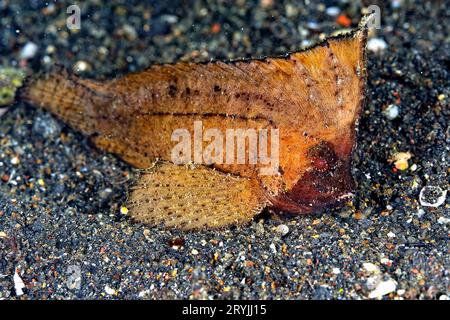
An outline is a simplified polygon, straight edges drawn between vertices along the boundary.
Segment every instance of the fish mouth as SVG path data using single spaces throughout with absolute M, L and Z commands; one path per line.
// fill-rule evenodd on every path
M 296 214 L 304 214 L 316 212 L 329 208 L 335 208 L 343 206 L 346 203 L 352 200 L 356 195 L 352 192 L 348 192 L 338 195 L 330 195 L 325 199 L 324 197 L 320 200 L 313 200 L 309 202 L 304 201 L 300 201 L 290 198 L 288 192 L 280 196 L 270 198 L 269 201 L 272 207 L 278 210 Z
M 350 171 L 351 161 L 348 157 L 338 157 L 329 143 L 321 143 L 311 149 L 309 156 L 311 161 L 311 165 L 292 188 L 278 195 L 273 197 L 269 200 L 273 206 L 279 209 L 293 213 L 308 213 L 321 210 L 325 208 L 336 207 L 352 199 L 354 196 L 355 183 Z

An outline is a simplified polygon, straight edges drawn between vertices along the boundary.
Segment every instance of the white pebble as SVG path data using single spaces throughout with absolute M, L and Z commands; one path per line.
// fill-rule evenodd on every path
M 277 251 L 276 247 L 274 243 L 271 243 L 269 246 L 269 247 L 274 254 L 278 253 L 277 252 Z
M 178 22 L 178 17 L 174 15 L 165 14 L 160 17 L 162 21 L 164 21 L 171 24 L 174 24 Z
M 13 156 L 15 157 L 12 157 L 10 161 L 12 163 L 10 164 L 16 165 L 20 163 L 20 161 L 18 157 L 17 156 Z
M 406 293 L 406 290 L 404 289 L 398 289 L 397 291 L 397 295 L 402 296 Z
M 135 40 L 137 37 L 137 33 L 134 27 L 128 24 L 124 24 L 122 28 L 123 31 L 130 41 L 131 40 Z
M 38 46 L 35 43 L 31 42 L 27 42 L 23 48 L 21 50 L 20 55 L 20 59 L 28 60 L 34 57 L 38 50 Z
M 332 270 L 333 274 L 337 274 L 336 275 L 341 273 L 340 269 L 338 268 L 333 268 Z
M 307 26 L 310 30 L 311 29 L 315 30 L 319 28 L 319 26 L 317 22 L 313 21 L 309 21 L 307 24 Z
M 47 65 L 51 63 L 52 61 L 51 57 L 47 55 L 42 58 L 42 63 Z
M 449 218 L 441 217 L 436 221 L 440 224 L 445 224 L 443 225 L 447 224 L 450 224 L 450 220 Z
M 104 291 L 105 289 L 105 292 L 109 295 L 114 295 L 116 294 L 116 290 L 112 288 L 107 285 L 106 284 Z
M 390 232 L 386 235 L 390 238 L 394 238 L 397 236 L 392 232 Z
M 378 273 L 379 271 L 379 269 L 375 264 L 368 262 L 364 263 L 363 262 L 363 267 L 367 272 L 374 273 Z
M 379 298 L 396 290 L 397 284 L 394 280 L 390 279 L 386 280 L 388 281 L 383 281 L 379 282 L 374 290 L 370 292 L 369 297 L 369 298 L 373 299 L 375 298 Z
M 301 47 L 305 48 L 311 46 L 312 42 L 306 39 L 305 39 L 301 41 Z
M 25 285 L 23 281 L 17 272 L 18 271 L 16 271 L 13 277 L 15 291 L 17 296 L 20 296 L 24 294 L 23 290 L 25 287 Z
M 147 290 L 140 291 L 138 295 L 139 298 L 143 298 L 150 294 L 150 290 L 149 289 L 145 289 Z
M 403 3 L 403 0 L 392 0 L 391 3 L 391 7 L 395 9 L 401 7 Z
M 448 190 L 443 190 L 439 187 L 435 186 L 425 186 L 425 187 L 421 189 L 419 196 L 419 201 L 422 206 L 429 207 L 438 207 L 444 203 L 446 199 L 447 191 Z M 437 194 L 437 198 L 432 201 L 429 201 L 426 196 L 427 193 L 435 193 Z
M 289 232 L 290 231 L 288 226 L 284 224 L 281 224 L 276 227 L 276 232 L 278 233 L 282 236 L 284 236 L 288 234 Z
M 369 40 L 367 46 L 368 50 L 372 51 L 373 52 L 378 52 L 383 50 L 387 48 L 387 44 L 383 39 L 379 38 L 373 38 Z
M 424 210 L 420 208 L 419 208 L 417 212 L 417 217 L 420 218 L 425 214 L 425 210 Z
M 389 119 L 392 120 L 398 117 L 400 113 L 400 110 L 398 106 L 393 104 L 392 104 L 388 106 L 384 111 L 385 116 Z
M 328 7 L 326 10 L 326 14 L 330 16 L 336 16 L 340 13 L 340 9 L 337 7 Z
M 90 64 L 85 61 L 81 60 L 79 61 L 77 61 L 73 67 L 74 72 L 79 73 L 85 72 L 91 70 L 91 68 Z

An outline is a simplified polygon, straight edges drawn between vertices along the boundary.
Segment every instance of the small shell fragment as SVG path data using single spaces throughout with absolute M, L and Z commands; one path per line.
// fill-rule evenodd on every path
M 419 201 L 422 206 L 429 207 L 438 207 L 442 205 L 445 201 L 446 200 L 447 190 L 443 190 L 443 189 L 437 186 L 425 186 L 425 187 L 421 189 L 419 196 Z

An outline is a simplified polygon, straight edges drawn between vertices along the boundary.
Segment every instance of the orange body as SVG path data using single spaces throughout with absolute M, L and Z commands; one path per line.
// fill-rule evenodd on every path
M 175 142 L 170 138 L 175 129 L 182 128 L 192 131 L 194 122 L 201 121 L 204 129 L 215 128 L 224 132 L 229 128 L 279 129 L 279 173 L 274 175 L 260 175 L 260 164 L 217 163 L 207 166 L 222 174 L 228 174 L 245 182 L 243 190 L 249 189 L 251 195 L 247 209 L 253 213 L 268 205 L 281 210 L 300 213 L 309 212 L 341 201 L 350 195 L 353 185 L 350 170 L 351 154 L 355 144 L 355 129 L 364 99 L 365 75 L 365 53 L 366 29 L 360 29 L 348 35 L 329 39 L 310 49 L 290 54 L 283 57 L 228 62 L 186 63 L 153 66 L 144 71 L 102 83 L 95 82 L 55 73 L 28 82 L 20 94 L 22 99 L 47 109 L 77 130 L 90 136 L 98 147 L 115 154 L 137 168 L 149 168 L 157 158 L 170 163 Z M 131 206 L 135 205 L 141 220 L 161 221 L 143 217 L 143 210 L 154 211 L 156 203 L 143 209 L 146 192 L 130 197 Z M 239 194 L 235 195 L 231 191 L 227 201 L 239 201 Z M 163 200 L 153 199 L 151 203 Z

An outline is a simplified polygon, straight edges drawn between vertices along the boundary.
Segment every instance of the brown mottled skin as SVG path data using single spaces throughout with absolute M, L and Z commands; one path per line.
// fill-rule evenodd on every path
M 142 207 L 149 192 L 147 183 L 141 183 L 135 196 L 131 195 L 131 207 L 136 203 L 137 219 L 151 223 L 164 222 L 168 225 L 188 229 L 219 226 L 245 222 L 266 205 L 285 211 L 307 213 L 340 202 L 352 192 L 353 182 L 349 171 L 352 151 L 355 145 L 355 129 L 364 98 L 366 29 L 361 28 L 345 36 L 330 38 L 310 49 L 281 57 L 227 62 L 181 63 L 152 66 L 144 71 L 101 83 L 56 73 L 29 81 L 20 92 L 20 97 L 30 103 L 45 108 L 82 133 L 90 135 L 98 147 L 115 154 L 136 168 L 150 168 L 157 157 L 169 163 L 175 142 L 171 141 L 171 133 L 179 127 L 192 131 L 194 120 L 202 120 L 204 129 L 217 128 L 224 133 L 227 128 L 278 128 L 280 133 L 280 175 L 262 176 L 258 174 L 259 165 L 233 165 L 217 164 L 213 167 L 220 173 L 228 173 L 246 183 L 244 189 L 249 188 L 250 199 L 241 210 L 251 212 L 245 219 L 237 215 L 227 222 L 211 222 L 205 218 L 196 224 L 192 222 L 196 209 L 196 201 L 192 201 L 193 210 L 184 209 L 190 220 L 180 221 L 181 215 L 170 223 L 164 218 L 147 217 L 160 200 Z M 239 201 L 239 194 L 230 193 L 227 202 Z M 158 189 L 163 195 L 174 195 L 173 186 L 165 191 Z M 180 170 L 173 179 L 181 179 L 184 173 Z M 161 178 L 157 174 L 147 181 Z M 196 188 L 195 182 L 191 181 L 191 190 Z M 177 199 L 187 199 L 180 193 Z M 198 193 L 192 197 L 203 197 Z

